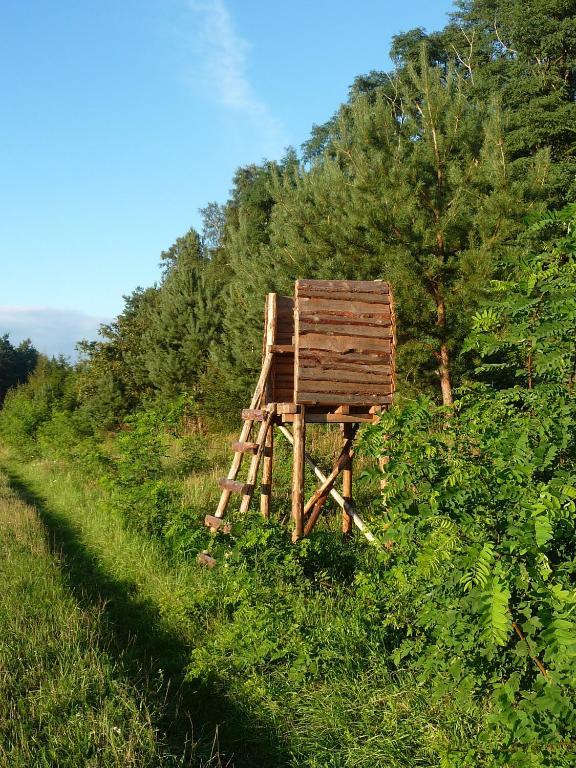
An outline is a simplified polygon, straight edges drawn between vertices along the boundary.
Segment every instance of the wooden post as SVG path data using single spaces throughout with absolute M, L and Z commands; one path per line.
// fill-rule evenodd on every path
M 273 354 L 272 349 L 276 342 L 277 320 L 277 293 L 269 293 L 266 298 L 265 317 L 264 349 L 263 352 L 263 363 L 268 354 Z M 274 394 L 272 376 L 268 380 L 264 392 L 264 404 L 272 402 Z
M 262 515 L 265 519 L 269 519 L 270 515 L 272 484 L 273 460 L 274 426 L 273 422 L 269 428 L 266 437 L 263 462 L 262 475 L 261 500 L 260 506 Z
M 341 508 L 345 508 L 348 513 L 352 518 L 354 523 L 364 535 L 368 541 L 376 546 L 379 550 L 383 550 L 382 545 L 369 530 L 360 516 L 353 508 L 341 495 L 333 486 L 330 490 L 331 496 Z M 326 482 L 327 478 L 325 474 L 316 466 L 310 455 L 304 452 L 304 457 L 306 462 L 310 467 L 316 476 L 322 483 Z M 290 431 L 283 425 L 279 423 L 278 429 L 292 446 L 294 446 L 294 438 Z
M 348 451 L 345 465 L 342 472 L 343 484 L 343 497 L 350 507 L 352 506 L 352 475 L 353 451 Z M 346 539 L 350 538 L 352 534 L 353 524 L 352 518 L 344 507 L 342 511 L 342 533 Z M 343 426 L 344 437 L 348 440 L 354 439 L 355 431 L 352 424 L 346 423 Z
M 292 515 L 294 526 L 292 536 L 293 541 L 300 539 L 303 535 L 304 526 L 303 521 L 304 487 L 305 445 L 305 434 L 306 430 L 305 417 L 305 407 L 301 406 L 298 413 L 294 415 L 293 430 L 293 469 L 292 492 Z

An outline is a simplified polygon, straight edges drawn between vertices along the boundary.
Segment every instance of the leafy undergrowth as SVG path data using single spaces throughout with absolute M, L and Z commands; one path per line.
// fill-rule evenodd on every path
M 101 487 L 51 462 L 20 463 L 6 459 L 14 487 L 34 501 L 51 536 L 64 553 L 69 583 L 86 600 L 101 605 L 117 645 L 135 663 L 148 666 L 152 679 L 144 694 L 165 699 L 167 710 L 154 725 L 164 730 L 169 743 L 182 746 L 193 730 L 192 765 L 211 763 L 234 766 L 304 766 L 331 768 L 338 766 L 382 766 L 461 765 L 460 756 L 470 752 L 480 764 L 491 765 L 490 750 L 478 737 L 483 707 L 469 700 L 454 701 L 449 694 L 434 700 L 410 671 L 390 665 L 391 637 L 370 583 L 355 580 L 356 569 L 373 561 L 375 552 L 359 541 L 351 547 L 340 545 L 331 533 L 322 533 L 294 548 L 280 525 L 248 520 L 235 538 L 213 543 L 220 565 L 209 572 L 150 537 L 127 527 Z

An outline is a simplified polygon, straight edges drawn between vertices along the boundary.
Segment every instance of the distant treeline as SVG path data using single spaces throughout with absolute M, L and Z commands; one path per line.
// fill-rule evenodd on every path
M 558 1 L 471 0 L 459 2 L 445 29 L 429 34 L 420 28 L 395 36 L 392 45 L 393 72 L 374 71 L 356 78 L 345 101 L 325 125 L 316 125 L 300 152 L 289 150 L 281 161 L 267 161 L 238 169 L 227 202 L 209 203 L 202 211 L 202 232 L 190 230 L 162 254 L 163 273 L 160 283 L 127 296 L 124 310 L 110 325 L 102 326 L 102 341 L 83 342 L 76 395 L 98 425 L 114 426 L 142 403 L 187 392 L 207 413 L 229 413 L 248 400 L 260 362 L 264 294 L 269 291 L 291 294 L 295 278 L 366 279 L 386 278 L 394 285 L 399 327 L 398 383 L 406 393 L 427 392 L 450 404 L 454 388 L 463 383 L 478 361 L 461 347 L 491 280 L 507 273 L 520 260 L 524 246 L 519 237 L 527 216 L 565 205 L 576 193 L 575 127 L 576 123 L 576 22 L 571 5 Z
M 4 334 L 0 339 L 0 405 L 1 405 L 8 390 L 13 387 L 26 381 L 36 366 L 39 356 L 37 351 L 32 345 L 30 340 L 26 340 L 15 346 L 10 342 L 8 334 Z

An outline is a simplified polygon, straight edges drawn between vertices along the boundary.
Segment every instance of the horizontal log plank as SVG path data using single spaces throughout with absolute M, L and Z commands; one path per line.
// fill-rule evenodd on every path
M 299 349 L 310 349 L 325 350 L 342 353 L 344 352 L 371 351 L 373 350 L 385 352 L 390 352 L 392 346 L 391 339 L 377 339 L 365 337 L 341 336 L 332 336 L 316 333 L 302 333 L 299 338 Z
M 305 392 L 295 392 L 295 399 L 298 404 L 324 404 L 335 405 L 346 404 L 359 405 L 388 404 L 392 402 L 392 395 L 381 395 L 359 394 L 359 395 L 339 393 L 334 394 L 323 392 Z
M 269 346 L 267 351 L 278 354 L 287 354 L 294 353 L 295 349 L 293 344 L 274 344 Z
M 329 350 L 323 350 L 301 349 L 299 355 L 299 363 L 309 365 L 316 364 L 322 366 L 326 366 L 332 364 L 340 366 L 356 365 L 377 366 L 386 366 L 390 367 L 392 363 L 392 357 L 391 352 L 373 350 L 366 352 L 342 352 L 336 353 Z
M 374 423 L 375 419 L 374 416 L 368 413 L 362 414 L 357 414 L 321 413 L 317 413 L 306 411 L 305 420 L 308 423 Z M 283 414 L 280 418 L 282 423 L 291 423 L 294 419 L 294 414 Z
M 249 453 L 256 454 L 258 447 L 257 443 L 251 442 L 232 442 L 232 451 L 239 453 Z
M 299 321 L 299 330 L 300 334 L 311 332 L 312 333 L 321 333 L 325 335 L 341 335 L 359 337 L 386 338 L 390 339 L 394 336 L 392 326 L 378 327 L 362 324 L 337 324 L 306 322 Z
M 300 358 L 300 378 L 304 378 L 309 379 L 314 378 L 315 373 L 330 373 L 334 370 L 351 376 L 355 375 L 357 377 L 353 381 L 357 380 L 358 376 L 372 376 L 379 378 L 393 377 L 393 369 L 391 365 L 379 365 L 375 363 L 350 363 L 344 360 L 335 360 L 331 361 L 314 358 Z M 305 375 L 302 371 L 306 371 Z
M 388 294 L 369 292 L 363 292 L 335 291 L 327 289 L 314 288 L 299 290 L 297 301 L 307 298 L 315 298 L 328 301 L 337 300 L 348 300 L 365 302 L 370 304 L 389 305 L 390 298 Z
M 296 289 L 297 295 L 303 290 L 318 288 L 342 292 L 361 292 L 390 293 L 389 283 L 382 281 L 360 281 L 338 280 L 322 280 L 300 279 L 296 281 Z
M 333 368 L 331 367 L 324 369 L 316 367 L 308 367 L 301 365 L 299 371 L 299 381 L 309 380 L 316 381 L 330 381 L 337 382 L 391 384 L 393 383 L 393 378 L 392 374 L 388 372 L 384 373 L 373 372 L 368 366 L 363 370 L 350 370 L 346 368 Z
M 225 534 L 230 534 L 231 530 L 231 524 L 221 518 L 217 517 L 213 515 L 206 515 L 204 520 L 204 524 L 212 529 L 213 531 L 218 530 Z
M 242 409 L 242 419 L 246 421 L 263 421 L 265 413 L 263 410 L 257 409 Z
M 218 482 L 220 487 L 231 492 L 240 493 L 244 495 L 250 490 L 250 486 L 245 483 L 227 478 L 221 478 Z
M 377 327 L 381 326 L 388 327 L 392 327 L 392 320 L 390 312 L 382 312 L 369 315 L 367 314 L 358 315 L 348 312 L 311 312 L 301 311 L 299 314 L 299 323 L 320 323 L 323 325 L 344 324 L 352 326 L 359 325 Z
M 279 402 L 276 406 L 276 412 L 280 414 L 293 413 L 299 413 L 301 409 L 296 403 L 292 402 Z
M 202 552 L 197 555 L 197 561 L 199 564 L 209 568 L 215 567 L 217 563 L 216 559 L 212 557 L 206 552 Z
M 311 312 L 346 312 L 355 315 L 365 314 L 370 315 L 380 315 L 390 312 L 390 306 L 385 304 L 379 304 L 363 302 L 350 299 L 333 299 L 309 298 L 303 297 L 297 299 L 296 311 Z
M 315 392 L 320 392 L 334 394 L 336 403 L 338 396 L 342 393 L 356 393 L 380 395 L 380 394 L 387 395 L 392 394 L 394 390 L 392 382 L 363 382 L 348 382 L 324 380 L 298 380 L 295 391 L 297 401 L 299 398 L 299 393 L 304 390 L 309 390 L 313 387 Z

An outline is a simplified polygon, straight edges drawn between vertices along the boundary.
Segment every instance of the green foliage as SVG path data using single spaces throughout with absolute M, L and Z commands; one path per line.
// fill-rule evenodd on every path
M 39 357 L 37 350 L 32 346 L 30 340 L 23 341 L 16 348 L 10 343 L 8 334 L 4 334 L 0 339 L 0 407 L 7 392 L 10 388 L 25 381 L 35 368 Z
M 60 408 L 71 409 L 75 406 L 74 372 L 67 362 L 62 359 L 50 359 L 40 357 L 37 367 L 26 383 L 8 392 L 0 414 L 0 434 L 7 443 L 16 447 L 25 455 L 32 456 L 39 450 L 36 440 L 40 427 L 49 421 L 54 411 Z
M 141 411 L 127 418 L 126 427 L 116 438 L 115 445 L 117 456 L 109 480 L 114 504 L 129 525 L 154 535 L 160 535 L 169 517 L 175 503 L 174 491 L 163 475 L 163 465 L 162 461 L 166 454 L 166 437 L 163 429 L 164 425 L 163 416 L 155 410 Z
M 423 397 L 383 415 L 379 426 L 368 428 L 363 439 L 365 450 L 376 455 L 383 451 L 391 457 L 385 468 L 385 513 L 382 530 L 389 547 L 386 562 L 384 601 L 396 588 L 395 622 L 406 639 L 400 645 L 403 662 L 409 661 L 440 695 L 448 685 L 458 694 L 492 697 L 491 726 L 507 732 L 510 764 L 515 764 L 514 752 L 519 746 L 545 761 L 547 750 L 558 757 L 576 734 L 575 626 L 573 617 L 576 539 L 574 516 L 576 509 L 576 404 L 572 390 L 576 328 L 574 266 L 573 207 L 550 219 L 540 219 L 532 230 L 552 225 L 557 235 L 542 252 L 526 255 L 510 280 L 495 283 L 492 301 L 475 319 L 476 330 L 469 344 L 487 359 L 502 356 L 504 362 L 491 364 L 512 369 L 512 386 L 498 389 L 475 383 L 462 391 L 454 413 L 438 407 Z M 528 356 L 532 359 L 531 374 L 525 370 Z M 484 362 L 480 371 L 494 370 Z

